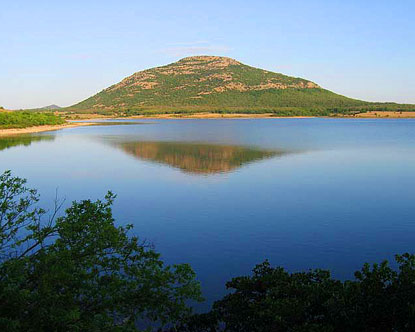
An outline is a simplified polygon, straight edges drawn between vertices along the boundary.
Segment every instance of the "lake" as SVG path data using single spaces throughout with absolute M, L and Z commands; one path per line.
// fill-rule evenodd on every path
M 73 199 L 102 198 L 109 189 L 117 194 L 114 211 L 118 224 L 132 223 L 140 237 L 153 243 L 167 263 L 190 263 L 198 275 L 207 301 L 204 307 L 225 294 L 225 282 L 234 276 L 249 274 L 254 265 L 266 259 L 291 271 L 320 267 L 332 270 L 334 276 L 342 279 L 353 278 L 353 274 L 363 263 L 391 259 L 395 253 L 415 252 L 415 119 L 310 119 L 201 119 L 124 120 L 118 125 L 81 127 L 27 136 L 0 138 L 0 171 L 11 169 L 14 175 L 27 178 L 31 186 L 39 189 L 44 205 L 51 206 L 57 189 L 60 197 L 66 197 L 67 206 Z

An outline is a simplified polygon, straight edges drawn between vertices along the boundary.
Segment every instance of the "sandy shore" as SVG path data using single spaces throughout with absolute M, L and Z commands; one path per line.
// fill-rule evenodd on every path
M 212 113 L 200 112 L 202 113 L 178 114 L 173 113 L 171 114 L 165 114 L 143 115 L 134 115 L 126 117 L 108 116 L 104 116 L 96 114 L 87 114 L 75 115 L 77 116 L 69 119 L 74 120 L 92 121 L 96 120 L 108 120 L 115 119 L 119 120 L 126 119 L 205 119 L 236 118 L 308 118 L 312 116 L 302 116 L 280 117 L 275 116 L 273 113 L 266 113 L 260 114 L 244 113 L 226 114 Z
M 402 112 L 382 111 L 369 111 L 369 112 L 357 114 L 355 117 L 364 118 L 415 118 L 415 112 L 408 112 L 402 111 Z
M 26 134 L 42 132 L 49 131 L 53 131 L 68 128 L 72 128 L 81 126 L 85 126 L 94 125 L 94 123 L 84 122 L 80 122 L 76 123 L 72 122 L 68 122 L 68 123 L 61 125 L 50 125 L 38 126 L 23 128 L 0 129 L 0 136 L 6 136 L 13 135 Z
M 360 113 L 353 116 L 347 115 L 341 115 L 332 117 L 322 116 L 276 116 L 272 113 L 256 114 L 225 114 L 211 113 L 179 114 L 163 114 L 151 116 L 145 115 L 140 115 L 117 119 L 219 119 L 223 118 L 236 119 L 265 118 L 283 118 L 281 119 L 295 118 L 299 119 L 304 118 L 366 118 L 370 119 L 375 118 L 389 118 L 394 119 L 398 118 L 407 119 L 415 118 L 415 112 L 394 112 L 384 111 L 380 112 L 370 111 L 365 113 Z
M 255 114 L 245 113 L 228 114 L 208 113 L 202 112 L 204 113 L 182 114 L 165 114 L 143 115 L 137 115 L 126 117 L 104 117 L 101 115 L 96 116 L 93 114 L 86 115 L 81 119 L 86 121 L 120 119 L 240 119 L 263 118 L 315 118 L 320 116 L 276 116 L 272 113 Z M 360 113 L 353 116 L 344 115 L 340 115 L 332 118 L 409 118 L 415 118 L 415 112 L 391 112 L 385 111 L 379 112 L 372 111 L 364 113 Z
M 127 117 L 119 118 L 116 119 L 221 119 L 225 118 L 234 119 L 239 119 L 262 118 L 315 118 L 312 116 L 300 116 L 280 117 L 276 116 L 272 113 L 256 114 L 242 113 L 230 114 L 208 113 L 195 113 L 191 114 L 156 114 L 151 116 L 147 115 L 139 115 Z

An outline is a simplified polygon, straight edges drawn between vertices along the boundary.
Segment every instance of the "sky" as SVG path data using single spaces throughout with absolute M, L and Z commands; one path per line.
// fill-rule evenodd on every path
M 371 101 L 389 101 L 415 104 L 415 0 L 356 0 L 340 1 L 334 0 L 292 1 L 266 0 L 152 1 L 87 1 L 41 1 L 0 0 L 0 106 L 11 109 L 40 107 L 52 104 L 68 106 L 87 98 L 137 71 L 174 62 L 183 57 L 195 55 L 215 55 L 232 57 L 248 65 L 311 80 L 325 88 L 350 97 Z

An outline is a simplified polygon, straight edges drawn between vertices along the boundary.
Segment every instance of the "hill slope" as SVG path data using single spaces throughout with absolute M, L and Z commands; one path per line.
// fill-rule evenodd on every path
M 203 111 L 237 111 L 274 110 L 284 108 L 321 108 L 348 107 L 362 105 L 367 103 L 339 95 L 324 89 L 312 82 L 304 79 L 292 77 L 248 66 L 230 58 L 213 56 L 197 56 L 186 58 L 171 64 L 138 72 L 124 79 L 120 82 L 69 108 L 73 111 L 108 111 L 112 112 L 153 110 L 154 111 L 182 110 Z

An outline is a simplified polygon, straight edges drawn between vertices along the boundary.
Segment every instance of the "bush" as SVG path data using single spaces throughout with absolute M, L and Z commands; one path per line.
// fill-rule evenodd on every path
M 108 192 L 104 200 L 73 202 L 62 217 L 54 218 L 59 208 L 58 203 L 50 219 L 44 221 L 45 211 L 35 206 L 39 198 L 36 190 L 27 188 L 25 180 L 15 177 L 9 171 L 0 176 L 0 331 L 135 331 L 138 324 L 153 326 L 174 325 L 191 313 L 188 300 L 200 300 L 200 287 L 191 268 L 187 264 L 166 266 L 152 247 L 139 241 L 137 237 L 128 234 L 133 226 L 115 227 L 111 211 L 114 195 Z
M 27 112 L 16 111 L 12 112 L 4 112 L 0 113 L 0 129 L 17 128 L 24 128 L 32 126 L 51 125 L 57 125 L 65 123 L 65 120 L 60 117 L 55 115 L 52 113 L 45 113 Z
M 281 267 L 272 268 L 267 261 L 255 267 L 253 275 L 234 278 L 226 286 L 234 291 L 215 303 L 211 312 L 195 316 L 181 327 L 181 331 L 323 331 L 346 331 L 415 331 L 415 255 L 404 254 L 395 256 L 399 267 L 398 271 L 391 269 L 386 261 L 372 266 L 365 264 L 361 271 L 355 272 L 355 280 L 343 282 L 332 278 L 329 271 L 317 270 L 290 274 Z

